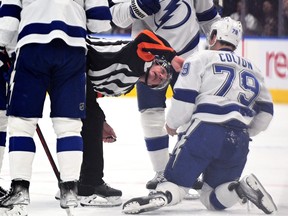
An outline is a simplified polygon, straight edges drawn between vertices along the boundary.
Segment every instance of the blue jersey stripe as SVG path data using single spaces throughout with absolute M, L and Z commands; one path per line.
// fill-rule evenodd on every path
M 7 4 L 3 5 L 0 9 L 0 17 L 8 16 L 9 17 L 13 17 L 19 20 L 20 22 L 20 15 L 22 8 L 18 6 L 14 5 L 5 5 Z
M 68 35 L 72 37 L 86 38 L 86 30 L 80 27 L 67 25 L 65 22 L 59 21 L 54 21 L 51 23 L 35 23 L 25 26 L 21 32 L 19 33 L 18 40 L 19 40 L 28 35 L 33 34 L 40 34 L 45 35 L 55 30 L 60 30 L 64 32 Z
M 173 97 L 174 99 L 190 103 L 195 103 L 196 97 L 198 96 L 198 92 L 194 90 L 184 89 L 180 89 L 176 88 L 173 90 L 174 94 Z
M 200 22 L 203 21 L 209 21 L 213 19 L 217 14 L 217 10 L 215 6 L 212 7 L 208 10 L 201 13 L 198 13 L 196 14 L 197 18 Z
M 107 20 L 111 21 L 112 20 L 112 16 L 110 12 L 110 9 L 108 7 L 104 7 L 105 6 L 101 7 L 95 7 L 88 10 L 86 12 L 87 19 L 103 20 Z
M 253 117 L 255 115 L 255 111 L 247 107 L 240 106 L 236 104 L 231 104 L 223 106 L 212 104 L 202 104 L 198 105 L 196 110 L 195 110 L 194 114 L 199 113 L 206 113 L 218 115 L 223 115 L 228 114 L 234 111 L 238 112 L 243 116 Z
M 257 105 L 261 111 L 269 113 L 272 115 L 274 114 L 273 104 L 272 103 L 264 102 L 257 102 L 256 101 Z

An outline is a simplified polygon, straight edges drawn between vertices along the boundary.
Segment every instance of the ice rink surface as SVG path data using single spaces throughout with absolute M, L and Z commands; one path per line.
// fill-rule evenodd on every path
M 122 190 L 123 194 L 122 198 L 123 202 L 134 197 L 147 195 L 148 192 L 145 187 L 146 182 L 151 179 L 154 175 L 144 142 L 137 106 L 136 98 L 100 98 L 98 101 L 105 112 L 107 121 L 114 129 L 118 137 L 115 143 L 108 143 L 104 144 L 105 175 L 104 180 L 113 187 Z M 278 212 L 274 215 L 288 215 L 288 105 L 278 105 L 275 105 L 275 113 L 274 118 L 267 131 L 262 133 L 253 139 L 250 146 L 250 151 L 247 165 L 244 171 L 243 175 L 254 173 L 262 183 L 266 189 L 272 196 L 278 207 Z M 31 203 L 28 208 L 29 216 L 65 216 L 66 214 L 64 210 L 60 208 L 59 203 L 53 198 L 58 189 L 56 178 L 50 165 L 39 139 L 35 132 L 35 138 L 37 149 L 33 165 L 33 174 L 30 189 L 30 193 Z M 264 215 L 264 213 L 254 206 L 248 207 L 240 204 L 221 212 L 213 212 L 206 210 L 199 200 L 185 200 L 181 203 L 172 207 L 165 207 L 156 211 L 140 214 L 153 216 L 156 215 L 177 215 L 188 216 L 209 215 L 217 216 L 228 215 L 236 216 L 249 215 Z M 44 117 L 39 122 L 40 127 L 49 146 L 51 152 L 57 164 L 56 155 L 55 137 L 49 117 L 49 101 L 45 104 Z M 125 215 L 121 213 L 121 206 L 110 208 L 79 207 L 75 209 L 75 216 L 110 216 Z M 10 184 L 8 154 L 6 154 L 4 160 L 1 176 L 1 185 L 8 189 Z M 174 137 L 170 143 L 171 151 L 176 141 Z

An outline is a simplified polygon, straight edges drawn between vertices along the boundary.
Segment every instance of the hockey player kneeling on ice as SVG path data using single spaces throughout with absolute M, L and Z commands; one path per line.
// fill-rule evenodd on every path
M 209 210 L 223 210 L 231 207 L 239 202 L 243 203 L 250 201 L 266 214 L 274 213 L 277 208 L 272 198 L 254 174 L 247 175 L 241 178 L 242 173 L 247 160 L 250 138 L 265 130 L 271 122 L 273 115 L 273 105 L 272 98 L 265 84 L 260 70 L 247 59 L 242 58 L 233 52 L 241 40 L 242 34 L 242 27 L 240 22 L 226 17 L 212 24 L 209 42 L 210 50 L 204 50 L 194 54 L 186 59 L 174 88 L 174 94 L 166 118 L 166 129 L 169 135 L 176 135 L 178 127 L 187 125 L 185 133 L 177 142 L 164 172 L 164 176 L 167 181 L 158 184 L 155 191 L 146 196 L 132 199 L 123 204 L 123 213 L 134 214 L 158 209 L 164 206 L 175 205 L 182 201 L 187 191 L 202 172 L 204 184 L 200 192 L 200 202 Z M 176 210 L 178 215 L 180 210 Z

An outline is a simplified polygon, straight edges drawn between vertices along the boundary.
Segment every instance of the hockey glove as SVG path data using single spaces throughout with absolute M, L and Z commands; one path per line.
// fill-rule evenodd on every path
M 142 30 L 134 40 L 133 42 L 136 47 L 137 45 L 137 54 L 140 58 L 146 62 L 152 61 L 156 55 L 160 56 L 164 56 L 167 61 L 171 62 L 174 57 L 176 56 L 176 52 L 165 39 L 159 36 L 148 30 Z
M 9 56 L 6 51 L 5 48 L 1 47 L 0 48 L 0 70 L 1 76 L 3 76 L 7 83 L 8 82 L 9 82 L 10 77 L 10 73 L 11 59 L 10 60 Z
M 159 0 L 131 0 L 130 10 L 131 16 L 137 19 L 143 19 L 148 16 L 152 15 L 156 13 L 160 10 L 160 4 Z

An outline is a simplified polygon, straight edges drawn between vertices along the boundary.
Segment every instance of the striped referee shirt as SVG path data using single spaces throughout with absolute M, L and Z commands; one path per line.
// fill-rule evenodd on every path
M 90 36 L 87 40 L 87 45 L 88 49 L 87 58 L 88 78 L 90 79 L 93 85 L 94 90 L 106 96 L 118 96 L 122 94 L 125 94 L 132 90 L 135 84 L 138 80 L 140 76 L 144 75 L 147 70 L 151 65 L 151 62 L 145 62 L 138 57 L 136 53 L 136 49 L 133 48 L 133 44 L 128 41 L 114 41 L 103 39 L 98 38 L 94 38 Z M 132 51 L 136 54 L 131 55 Z

